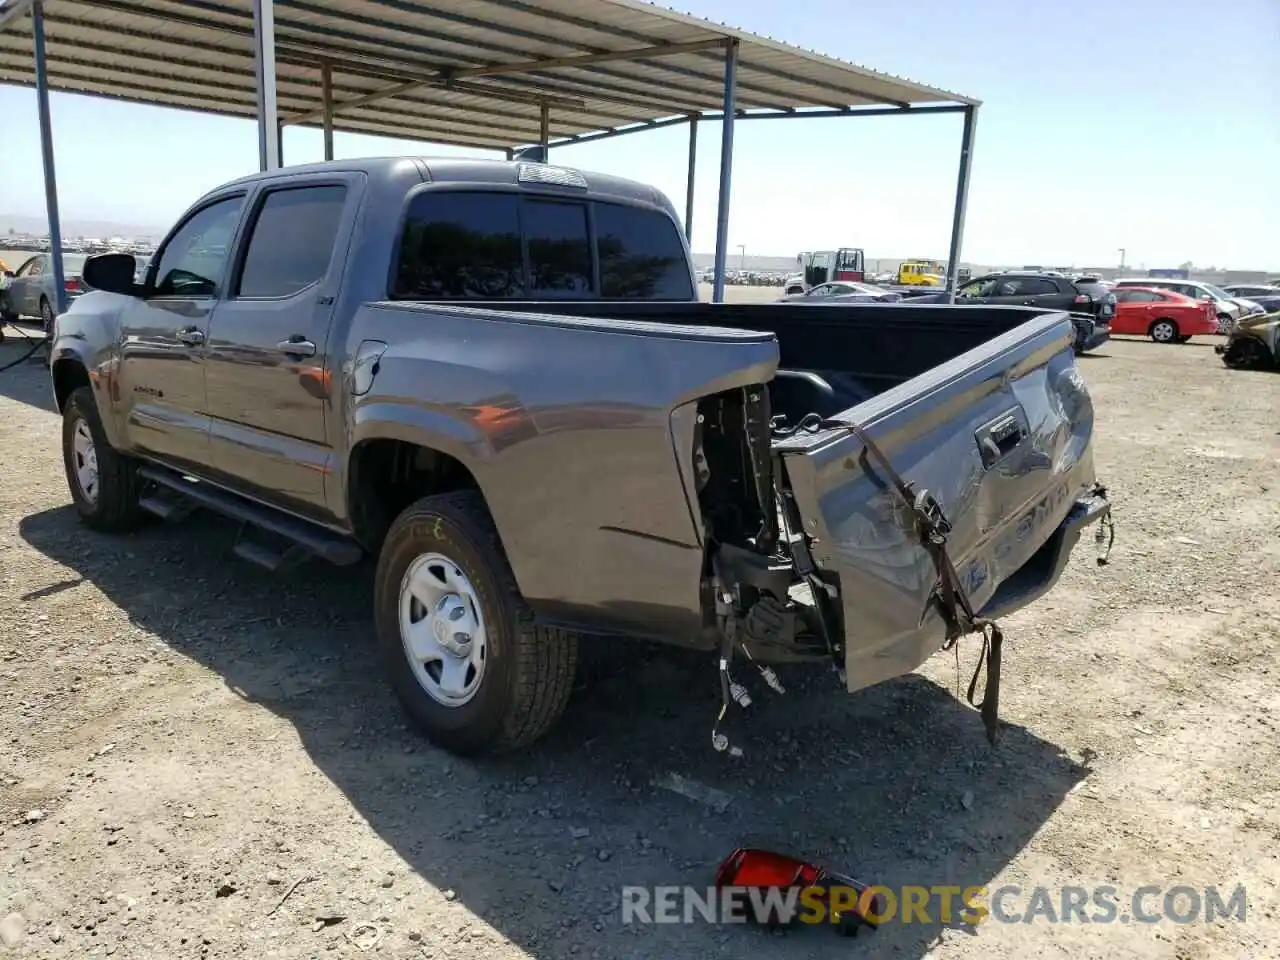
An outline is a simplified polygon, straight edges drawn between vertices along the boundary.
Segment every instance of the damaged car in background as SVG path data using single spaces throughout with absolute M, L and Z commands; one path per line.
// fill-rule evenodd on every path
M 1086 526 L 1109 529 L 1110 502 L 1094 476 L 1092 401 L 1074 362 L 1075 329 L 1067 313 L 1052 309 L 933 305 L 700 304 L 688 251 L 670 201 L 650 186 L 538 163 L 404 158 L 297 165 L 224 184 L 189 209 L 159 248 L 139 283 L 129 255 L 96 256 L 85 265 L 90 291 L 58 319 L 51 369 L 70 493 L 83 522 L 98 530 L 128 530 L 150 513 L 175 523 L 200 507 L 240 520 L 238 556 L 276 571 L 315 555 L 342 565 L 376 557 L 374 608 L 379 656 L 404 707 L 433 741 L 462 754 L 510 750 L 538 739 L 567 704 L 581 636 L 641 637 L 703 650 L 721 706 L 708 721 L 712 746 L 731 751 L 726 714 L 749 703 L 748 681 L 784 693 L 769 663 L 804 661 L 829 668 L 849 692 L 904 674 L 969 633 L 980 639 L 987 676 L 981 714 L 995 737 L 1001 634 L 993 619 L 1034 601 L 1054 585 Z
M 1225 365 L 1234 369 L 1280 370 L 1280 311 L 1249 317 L 1240 321 L 1228 336 L 1227 344 L 1215 346 L 1215 352 L 1221 356 Z

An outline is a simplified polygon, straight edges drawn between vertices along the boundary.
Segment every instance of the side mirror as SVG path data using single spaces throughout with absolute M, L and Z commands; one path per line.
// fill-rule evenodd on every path
M 135 281 L 137 267 L 135 259 L 132 255 L 120 253 L 111 253 L 89 257 L 85 262 L 82 272 L 83 283 L 90 288 L 127 295 L 136 295 L 138 291 Z

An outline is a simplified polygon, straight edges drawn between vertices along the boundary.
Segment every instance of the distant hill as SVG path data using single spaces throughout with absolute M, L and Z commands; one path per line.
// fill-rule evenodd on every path
M 134 238 L 149 237 L 159 239 L 167 232 L 168 226 L 93 219 L 63 218 L 62 233 L 67 238 L 88 237 L 101 238 L 115 236 Z M 0 233 L 25 234 L 39 236 L 47 233 L 48 226 L 46 218 L 0 213 Z

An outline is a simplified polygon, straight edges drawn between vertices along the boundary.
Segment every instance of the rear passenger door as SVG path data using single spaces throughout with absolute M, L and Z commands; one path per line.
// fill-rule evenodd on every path
M 206 355 L 207 404 L 210 416 L 210 460 L 216 479 L 305 515 L 326 516 L 325 484 L 332 454 L 326 432 L 331 383 L 329 329 L 364 180 L 360 173 L 291 178 L 265 184 L 251 199 L 250 214 L 238 248 L 228 289 L 212 320 Z

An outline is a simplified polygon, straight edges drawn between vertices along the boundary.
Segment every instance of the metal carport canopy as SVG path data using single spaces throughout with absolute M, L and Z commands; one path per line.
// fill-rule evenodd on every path
M 717 300 L 722 293 L 734 121 L 740 119 L 965 112 L 967 135 L 961 158 L 966 160 L 978 101 L 635 0 L 261 0 L 0 0 L 0 83 L 38 87 L 44 103 L 49 89 L 259 120 L 261 166 L 279 165 L 279 123 L 323 128 L 329 157 L 334 130 L 505 151 L 527 144 L 557 147 L 688 121 L 691 172 L 698 119 L 722 119 L 721 206 L 717 226 Z M 950 261 L 955 269 L 967 181 L 967 162 L 962 162 Z M 45 179 L 53 175 L 50 150 Z

